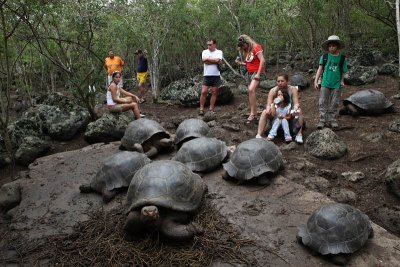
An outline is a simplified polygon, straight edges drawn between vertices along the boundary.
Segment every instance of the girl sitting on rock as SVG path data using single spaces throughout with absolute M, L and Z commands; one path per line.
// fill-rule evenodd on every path
M 292 138 L 290 133 L 288 120 L 290 120 L 291 116 L 290 112 L 291 108 L 290 98 L 288 92 L 279 90 L 277 96 L 274 101 L 274 105 L 271 105 L 271 112 L 274 117 L 272 127 L 267 138 L 270 142 L 274 139 L 280 126 L 283 128 L 286 143 L 287 142 L 291 142 Z

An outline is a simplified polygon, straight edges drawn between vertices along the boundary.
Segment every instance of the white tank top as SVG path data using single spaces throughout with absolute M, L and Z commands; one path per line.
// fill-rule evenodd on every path
M 111 89 L 108 89 L 106 95 L 107 105 L 108 105 L 112 106 L 118 104 L 114 102 L 112 98 L 112 94 L 110 90 Z M 117 98 L 121 97 L 120 96 L 120 89 L 117 85 Z

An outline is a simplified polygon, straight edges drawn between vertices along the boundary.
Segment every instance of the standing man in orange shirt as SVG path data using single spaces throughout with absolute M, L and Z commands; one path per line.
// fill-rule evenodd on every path
M 112 81 L 112 75 L 114 71 L 118 71 L 118 72 L 122 73 L 122 68 L 124 64 L 124 62 L 119 56 L 115 56 L 113 51 L 111 48 L 108 52 L 109 57 L 106 58 L 104 63 L 104 67 L 107 71 L 107 79 L 106 88 L 108 88 L 108 87 Z M 123 87 L 123 83 L 122 76 L 119 84 L 120 87 Z

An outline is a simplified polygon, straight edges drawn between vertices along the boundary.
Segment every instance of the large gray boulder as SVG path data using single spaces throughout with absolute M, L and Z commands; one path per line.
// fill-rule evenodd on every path
M 387 167 L 385 178 L 385 182 L 389 191 L 399 198 L 400 198 L 400 159 L 397 160 Z
M 106 143 L 121 140 L 125 132 L 127 125 L 135 119 L 132 111 L 127 111 L 120 113 L 115 113 L 107 112 L 99 119 L 93 122 L 89 123 L 85 132 L 84 136 L 84 140 L 90 144 L 104 142 Z
M 202 83 L 198 82 L 193 86 L 182 92 L 179 98 L 180 103 L 185 106 L 190 107 L 196 107 L 199 105 Z M 233 99 L 234 95 L 231 89 L 236 86 L 233 84 L 224 83 L 218 88 L 218 92 L 217 96 L 216 105 L 222 105 L 230 103 Z M 206 105 L 208 105 L 211 97 L 211 89 L 209 86 L 208 93 L 206 99 Z
M 74 106 L 70 109 L 63 109 L 57 106 L 52 106 L 40 104 L 36 107 L 36 111 L 37 111 L 40 117 L 43 122 L 44 130 L 50 137 L 56 140 L 68 140 L 72 139 L 75 135 L 85 128 L 89 122 L 90 116 L 88 112 L 84 109 L 78 105 Z
M 378 69 L 379 68 L 375 67 L 354 66 L 348 71 L 348 72 L 344 80 L 345 84 L 349 85 L 353 85 L 357 86 L 375 82 L 376 79 L 378 74 Z
M 270 90 L 271 88 L 275 87 L 276 83 L 277 82 L 273 79 L 266 79 L 268 80 L 264 80 L 259 83 L 259 87 L 262 89 L 266 90 Z
M 383 75 L 396 75 L 398 72 L 398 66 L 394 64 L 390 63 L 385 63 L 379 68 L 378 73 L 378 74 Z
M 11 159 L 7 152 L 4 142 L 3 138 L 0 134 L 0 168 L 6 166 L 11 163 Z
M 15 149 L 19 147 L 23 141 L 24 138 L 30 136 L 42 137 L 43 136 L 42 123 L 38 117 L 34 118 L 28 118 L 24 117 L 10 124 L 7 128 L 7 130 L 10 136 L 12 145 Z
M 324 129 L 313 132 L 307 137 L 305 145 L 310 154 L 318 158 L 325 159 L 336 159 L 344 156 L 347 151 L 347 147 L 345 143 L 341 140 L 339 138 L 330 128 L 326 128 Z
M 15 159 L 18 164 L 27 166 L 37 158 L 44 155 L 46 153 L 50 150 L 50 144 L 46 141 L 39 138 L 35 136 L 28 136 L 23 139 L 22 143 L 19 147 L 15 153 Z
M 166 100 L 180 100 L 181 95 L 190 88 L 194 86 L 194 85 L 199 82 L 192 79 L 184 79 L 176 81 L 175 81 L 171 83 L 161 91 L 160 95 L 161 99 Z
M 390 123 L 389 128 L 390 131 L 396 132 L 400 133 L 400 119 L 398 119 Z
M 289 84 L 293 86 L 298 86 L 299 90 L 303 90 L 310 86 L 310 82 L 309 81 L 304 75 L 300 73 L 293 74 L 295 75 L 290 76 L 288 84 Z

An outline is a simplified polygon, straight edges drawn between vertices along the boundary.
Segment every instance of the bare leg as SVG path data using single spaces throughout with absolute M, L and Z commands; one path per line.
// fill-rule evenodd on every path
M 258 129 L 257 134 L 261 136 L 263 136 L 267 122 L 269 116 L 268 115 L 266 110 L 263 110 L 263 112 L 261 114 L 258 126 Z
M 122 111 L 132 110 L 134 114 L 135 118 L 135 119 L 139 119 L 140 117 L 140 112 L 139 107 L 137 103 L 131 103 L 129 104 L 125 104 L 122 109 Z
M 216 99 L 217 99 L 218 88 L 217 86 L 213 86 L 211 90 L 212 93 L 210 101 L 210 111 L 214 111 Z
M 145 83 L 139 82 L 139 98 L 142 99 L 143 99 L 143 98 L 145 94 Z
M 200 110 L 204 110 L 204 106 L 205 104 L 206 98 L 208 91 L 208 86 L 203 84 L 202 86 L 200 98 Z
M 249 100 L 250 108 L 250 114 L 252 114 L 255 116 L 257 116 L 257 108 L 256 93 L 256 89 L 259 83 L 260 82 L 253 79 L 248 87 Z

